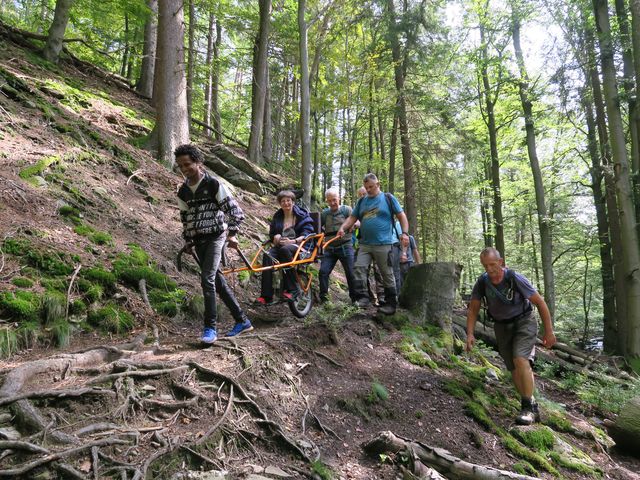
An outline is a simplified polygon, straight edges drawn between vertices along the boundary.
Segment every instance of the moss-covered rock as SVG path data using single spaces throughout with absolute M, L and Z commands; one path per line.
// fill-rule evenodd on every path
M 100 285 L 106 290 L 111 291 L 115 290 L 116 282 L 117 280 L 115 274 L 101 267 L 93 267 L 85 269 L 81 273 L 82 277 L 92 283 Z

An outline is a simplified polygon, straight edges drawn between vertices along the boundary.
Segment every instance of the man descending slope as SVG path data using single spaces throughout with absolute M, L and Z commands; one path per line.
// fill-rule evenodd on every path
M 517 424 L 527 425 L 540 421 L 539 408 L 533 396 L 534 390 L 534 375 L 531 367 L 534 360 L 538 326 L 537 321 L 533 313 L 532 304 L 536 306 L 542 319 L 544 327 L 543 345 L 550 349 L 556 342 L 549 310 L 543 298 L 523 275 L 504 267 L 504 261 L 497 249 L 489 247 L 480 252 L 480 260 L 486 272 L 479 277 L 473 288 L 467 315 L 467 337 L 466 348 L 469 352 L 475 344 L 474 329 L 483 298 L 485 299 L 488 313 L 494 323 L 494 329 L 499 352 L 512 376 L 516 388 L 521 397 L 521 410 L 516 419 Z

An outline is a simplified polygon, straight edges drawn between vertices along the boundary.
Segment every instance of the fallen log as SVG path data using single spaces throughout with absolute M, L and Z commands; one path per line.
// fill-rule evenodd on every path
M 382 431 L 375 437 L 363 445 L 363 449 L 369 454 L 378 455 L 382 453 L 397 453 L 406 450 L 410 456 L 415 455 L 420 462 L 430 466 L 450 479 L 459 480 L 504 480 L 508 479 L 523 480 L 537 480 L 536 478 L 490 467 L 470 463 L 454 456 L 446 450 L 403 438 L 389 431 Z
M 634 398 L 622 407 L 620 413 L 613 424 L 607 424 L 607 428 L 610 435 L 616 443 L 617 447 L 632 454 L 640 458 L 640 396 Z

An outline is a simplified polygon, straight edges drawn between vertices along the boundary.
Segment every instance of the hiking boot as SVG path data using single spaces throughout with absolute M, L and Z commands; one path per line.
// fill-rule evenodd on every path
M 214 343 L 217 339 L 217 333 L 215 328 L 205 328 L 202 335 L 201 340 L 202 342 L 206 344 L 210 344 Z
M 540 416 L 539 409 L 537 404 L 533 404 L 531 405 L 522 407 L 520 413 L 516 417 L 516 424 L 521 425 L 530 425 L 534 423 L 540 422 Z
M 233 337 L 253 330 L 253 327 L 250 321 L 247 318 L 244 322 L 240 322 L 236 323 L 232 329 L 225 335 L 228 337 Z
M 370 300 L 368 298 L 364 297 L 357 300 L 353 303 L 359 308 L 366 308 L 370 306 L 371 304 Z
M 392 304 L 388 303 L 386 303 L 381 306 L 378 309 L 379 312 L 385 315 L 391 315 L 395 314 L 396 310 L 396 306 Z
M 263 297 L 261 296 L 255 300 L 255 303 L 262 305 L 266 305 L 264 306 L 270 305 L 274 302 L 273 301 L 271 298 Z

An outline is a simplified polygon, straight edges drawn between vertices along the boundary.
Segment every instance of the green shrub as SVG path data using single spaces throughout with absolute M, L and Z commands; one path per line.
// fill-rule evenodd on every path
M 74 227 L 74 232 L 79 235 L 86 237 L 88 237 L 94 233 L 95 231 L 93 228 L 85 224 L 81 224 Z
M 134 288 L 137 288 L 140 280 L 144 279 L 148 287 L 161 288 L 167 290 L 173 290 L 177 288 L 177 283 L 166 275 L 148 266 L 141 267 L 133 266 L 124 269 L 118 272 L 118 278 L 125 283 Z
M 49 324 L 57 320 L 64 319 L 66 307 L 66 296 L 56 291 L 47 291 L 44 295 L 42 301 L 42 316 L 45 324 Z
M 204 297 L 201 295 L 195 295 L 188 300 L 185 309 L 188 315 L 195 320 L 202 321 L 204 318 L 204 313 L 205 309 L 204 302 Z
M 117 281 L 116 276 L 112 273 L 100 267 L 94 267 L 86 269 L 82 272 L 83 278 L 93 283 L 98 284 L 102 286 L 107 290 L 115 290 L 116 282 Z
M 71 326 L 67 321 L 63 319 L 59 319 L 52 324 L 50 332 L 55 345 L 61 348 L 65 348 L 69 345 L 71 333 Z
M 94 244 L 99 245 L 109 245 L 113 243 L 112 236 L 108 233 L 100 231 L 95 231 L 89 238 Z
M 78 299 L 70 303 L 69 311 L 71 315 L 79 315 L 84 313 L 87 311 L 87 307 L 86 303 L 82 300 Z
M 74 269 L 71 265 L 67 264 L 60 255 L 54 252 L 40 252 L 32 250 L 27 252 L 25 256 L 26 260 L 29 265 L 39 269 L 42 272 L 55 276 L 66 276 L 71 274 Z
M 78 209 L 72 206 L 68 205 L 64 205 L 59 208 L 58 212 L 61 216 L 70 217 L 79 217 L 80 213 Z
M 371 390 L 367 398 L 367 402 L 372 404 L 377 403 L 381 401 L 383 402 L 389 399 L 389 395 L 388 390 L 383 385 L 378 382 L 373 382 L 371 386 Z
M 160 314 L 171 317 L 175 316 L 185 303 L 185 292 L 180 289 L 176 289 L 169 292 L 165 292 L 155 289 L 149 292 L 149 300 L 153 308 Z
M 18 338 L 14 329 L 10 327 L 0 327 L 0 358 L 6 358 L 10 356 L 14 353 L 18 351 Z
M 48 290 L 52 290 L 66 293 L 68 286 L 66 281 L 62 279 L 56 278 L 42 278 L 40 281 L 41 286 Z
M 2 292 L 0 295 L 0 309 L 12 319 L 19 321 L 24 321 L 37 320 L 39 315 L 40 307 L 40 299 L 36 294 L 26 291 L 16 291 L 15 293 L 9 292 Z
M 4 252 L 13 255 L 18 256 L 23 255 L 30 250 L 30 243 L 28 240 L 19 238 L 8 238 L 4 241 L 3 248 Z
M 134 326 L 134 318 L 130 313 L 113 303 L 109 303 L 97 311 L 89 313 L 88 320 L 90 324 L 103 328 L 109 332 L 120 333 L 131 330 Z
M 16 277 L 11 280 L 12 284 L 18 287 L 23 288 L 29 288 L 33 286 L 33 281 L 30 279 L 26 277 Z
M 26 348 L 33 348 L 36 344 L 40 335 L 41 330 L 40 325 L 38 321 L 28 321 L 21 323 L 17 330 L 17 334 L 20 345 Z

